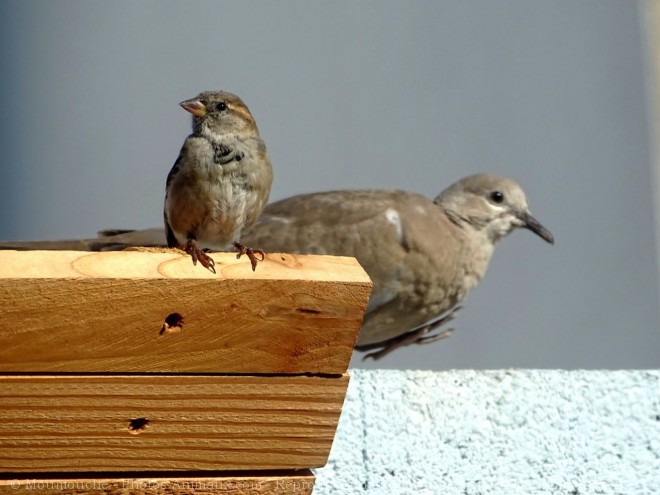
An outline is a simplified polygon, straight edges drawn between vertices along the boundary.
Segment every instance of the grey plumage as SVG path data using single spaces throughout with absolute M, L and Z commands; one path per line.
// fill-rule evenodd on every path
M 243 254 L 247 254 L 255 270 L 257 262 L 253 250 L 242 245 L 240 241 L 243 231 L 253 224 L 266 206 L 272 182 L 272 169 L 265 145 L 260 136 L 255 122 L 247 107 L 237 95 L 223 91 L 207 91 L 179 104 L 192 115 L 192 133 L 185 140 L 178 158 L 167 177 L 164 207 L 164 220 L 168 247 L 181 247 L 191 255 L 194 263 L 198 261 L 207 268 L 213 270 L 213 261 L 201 248 L 221 250 L 233 245 Z
M 246 238 L 270 251 L 355 256 L 373 280 L 374 287 L 358 341 L 359 345 L 379 344 L 439 317 L 462 301 L 484 276 L 496 243 L 515 228 L 522 227 L 532 230 L 548 242 L 554 242 L 552 235 L 529 212 L 526 198 L 520 186 L 510 179 L 484 174 L 479 174 L 462 179 L 431 200 L 415 193 L 397 190 L 366 190 L 340 191 L 302 195 L 270 204 Z

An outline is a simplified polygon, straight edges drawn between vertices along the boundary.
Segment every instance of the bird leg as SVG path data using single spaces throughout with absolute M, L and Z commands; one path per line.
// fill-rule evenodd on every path
M 249 259 L 251 263 L 252 269 L 254 271 L 256 270 L 257 262 L 265 260 L 265 254 L 263 250 L 259 249 L 254 249 L 247 247 L 243 245 L 238 242 L 234 242 L 235 248 L 239 251 L 237 255 L 237 259 L 240 259 L 241 256 L 245 254 Z M 257 258 L 256 254 L 259 254 L 261 258 L 259 259 Z
M 207 269 L 216 274 L 216 271 L 214 267 L 215 263 L 213 259 L 201 248 L 195 239 L 189 239 L 183 247 L 184 251 L 192 257 L 193 264 L 196 265 L 198 260 L 202 266 Z
M 413 344 L 427 344 L 442 340 L 448 337 L 454 332 L 454 328 L 444 329 L 437 334 L 427 335 L 445 324 L 455 319 L 456 314 L 461 307 L 457 306 L 444 315 L 435 320 L 415 328 L 405 333 L 378 343 L 359 345 L 355 347 L 358 351 L 363 351 L 375 350 L 363 356 L 363 361 L 369 358 L 378 360 L 387 355 L 396 349 Z

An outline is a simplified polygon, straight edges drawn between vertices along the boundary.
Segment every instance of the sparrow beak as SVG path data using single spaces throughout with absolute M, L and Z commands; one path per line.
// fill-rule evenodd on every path
M 207 113 L 207 109 L 205 105 L 200 101 L 196 99 L 191 99 L 181 102 L 179 105 L 187 111 L 193 115 L 197 117 L 204 117 Z
M 524 211 L 519 213 L 518 217 L 523 223 L 522 227 L 527 229 L 533 232 L 550 244 L 554 244 L 554 237 L 552 233 L 546 228 L 534 217 L 528 212 Z

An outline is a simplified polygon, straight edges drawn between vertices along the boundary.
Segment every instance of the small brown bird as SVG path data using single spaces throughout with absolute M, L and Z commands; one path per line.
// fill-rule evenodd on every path
M 272 169 L 265 145 L 259 134 L 255 121 L 247 107 L 237 95 L 223 91 L 207 91 L 179 104 L 192 115 L 192 133 L 186 138 L 179 155 L 167 178 L 164 208 L 165 231 L 168 247 L 179 247 L 191 255 L 194 265 L 198 261 L 206 268 L 215 272 L 214 262 L 203 249 L 223 250 L 232 245 L 238 250 L 238 256 L 247 255 L 254 271 L 258 262 L 257 254 L 263 261 L 264 251 L 247 247 L 240 242 L 242 233 L 254 223 L 268 202 L 272 181 Z

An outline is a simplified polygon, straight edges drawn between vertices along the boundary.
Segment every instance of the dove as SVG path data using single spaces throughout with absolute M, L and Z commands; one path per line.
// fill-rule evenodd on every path
M 251 229 L 243 237 L 245 242 L 262 246 L 270 252 L 354 256 L 372 279 L 373 289 L 359 334 L 356 349 L 370 352 L 366 357 L 381 358 L 399 347 L 415 343 L 426 344 L 449 336 L 451 329 L 432 334 L 454 318 L 461 303 L 485 275 L 496 245 L 515 229 L 528 229 L 550 244 L 554 244 L 554 236 L 530 212 L 525 194 L 520 186 L 513 179 L 482 173 L 466 177 L 449 186 L 433 199 L 413 192 L 394 189 L 341 190 L 298 195 L 269 204 Z M 110 230 L 101 232 L 97 239 L 33 243 L 0 243 L 3 248 L 115 250 L 137 245 L 152 246 L 162 245 L 165 237 L 161 229 L 148 229 L 139 231 Z
M 380 358 L 398 347 L 412 343 L 428 343 L 445 337 L 449 334 L 427 335 L 433 330 L 452 320 L 460 302 L 474 289 L 485 274 L 495 247 L 500 240 L 517 228 L 529 229 L 550 244 L 554 244 L 554 236 L 530 213 L 526 197 L 521 187 L 511 179 L 482 173 L 469 176 L 451 185 L 432 200 L 416 193 L 399 190 L 385 189 L 333 191 L 295 196 L 270 204 L 245 239 L 249 242 L 262 245 L 270 252 L 355 256 L 373 281 L 373 289 L 357 342 L 357 350 L 376 350 L 366 357 Z

